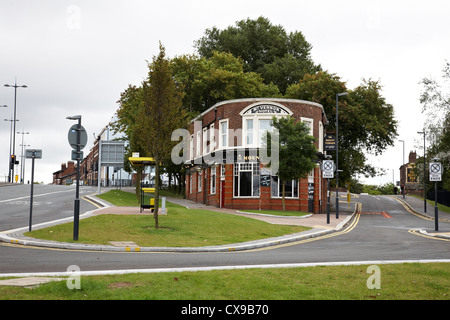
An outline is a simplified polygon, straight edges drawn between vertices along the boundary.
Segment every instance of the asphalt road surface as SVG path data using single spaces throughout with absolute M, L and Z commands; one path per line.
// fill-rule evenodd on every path
M 70 265 L 78 265 L 81 271 L 108 270 L 120 270 L 166 268 L 181 268 L 223 266 L 235 266 L 338 262 L 368 261 L 429 260 L 450 259 L 450 241 L 422 236 L 413 231 L 418 228 L 433 229 L 434 221 L 425 220 L 410 213 L 395 199 L 385 196 L 360 196 L 353 200 L 362 203 L 361 214 L 357 214 L 353 220 L 342 230 L 326 236 L 268 248 L 247 251 L 220 253 L 162 253 L 140 252 L 93 252 L 25 247 L 7 244 L 0 244 L 0 273 L 55 272 L 65 272 Z M 36 219 L 41 221 L 73 214 L 74 187 L 73 193 L 62 188 L 53 188 L 48 186 L 39 191 L 42 196 L 36 198 L 35 201 L 52 202 L 36 206 Z M 27 201 L 19 196 L 14 200 L 15 192 L 10 190 L 4 192 L 4 186 L 0 190 L 0 230 L 6 230 L 12 227 L 22 227 L 27 225 L 26 209 L 19 210 L 20 203 L 9 203 L 12 201 Z M 82 211 L 90 210 L 95 207 L 83 200 Z M 441 228 L 450 229 L 449 223 L 441 222 Z M 92 193 L 96 191 L 88 188 L 82 192 Z M 325 213 L 323 217 L 326 222 Z
M 34 185 L 33 192 L 32 224 L 36 224 L 68 217 L 73 216 L 74 212 L 75 186 L 38 185 Z M 31 185 L 27 184 L 13 184 L 15 185 L 0 186 L 0 231 L 4 231 L 29 225 L 30 202 Z M 92 210 L 96 208 L 92 203 L 80 200 L 80 213 Z M 93 187 L 80 186 L 80 198 L 85 195 L 94 193 L 97 189 Z

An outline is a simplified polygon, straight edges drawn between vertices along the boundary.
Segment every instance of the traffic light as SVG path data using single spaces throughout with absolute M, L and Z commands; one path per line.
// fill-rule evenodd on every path
M 16 160 L 16 156 L 15 155 L 11 155 L 10 164 L 10 169 L 13 169 L 13 167 L 15 164 L 19 164 L 19 161 Z

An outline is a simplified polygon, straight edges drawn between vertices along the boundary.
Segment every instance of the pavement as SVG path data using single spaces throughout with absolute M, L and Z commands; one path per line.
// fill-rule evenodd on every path
M 406 209 L 411 213 L 431 221 L 431 220 L 435 221 L 435 206 L 434 201 L 431 206 L 428 202 L 425 207 L 423 199 L 420 199 L 412 196 L 392 195 L 392 197 L 396 199 L 403 204 Z M 436 222 L 434 228 L 421 229 L 420 232 L 426 235 L 442 238 L 450 239 L 450 229 L 448 225 L 444 225 L 440 222 L 450 223 L 450 213 L 437 209 L 437 214 L 438 218 L 437 231 L 436 228 Z
M 272 224 L 297 225 L 312 227 L 306 231 L 267 239 L 215 246 L 193 247 L 141 247 L 134 243 L 125 241 L 112 243 L 108 245 L 103 245 L 49 241 L 23 236 L 28 231 L 28 227 L 0 232 L 0 241 L 27 246 L 32 246 L 76 250 L 130 252 L 226 252 L 248 250 L 283 244 L 320 236 L 339 231 L 349 223 L 357 212 L 358 207 L 356 203 L 344 204 L 340 206 L 340 217 L 336 219 L 333 207 L 330 211 L 330 220 L 327 224 L 327 213 L 313 214 L 301 217 L 272 216 L 245 212 L 234 209 L 225 209 L 209 206 L 184 199 L 166 197 L 167 201 L 181 205 L 191 210 L 202 209 L 244 216 L 265 221 Z M 92 201 L 96 203 L 100 208 L 81 214 L 80 219 L 91 217 L 100 214 L 123 214 L 152 215 L 148 209 L 141 213 L 139 207 L 116 207 L 92 195 L 87 197 Z M 412 197 L 392 196 L 404 204 L 405 208 L 412 213 L 433 219 L 434 207 L 429 206 L 427 214 L 423 212 L 423 201 Z M 57 224 L 71 222 L 74 218 L 67 218 L 51 222 L 33 225 L 33 230 L 44 228 Z M 450 232 L 446 231 L 421 230 L 419 231 L 430 236 L 450 238 Z M 450 222 L 450 214 L 439 210 L 439 221 Z

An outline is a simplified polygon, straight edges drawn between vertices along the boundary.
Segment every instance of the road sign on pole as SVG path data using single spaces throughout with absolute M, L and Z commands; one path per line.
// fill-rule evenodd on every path
M 333 160 L 323 160 L 322 164 L 322 168 L 323 178 L 334 178 L 335 165 Z
M 440 162 L 431 162 L 429 165 L 429 180 L 435 182 L 442 181 L 442 166 Z
M 34 174 L 34 167 L 35 159 L 42 159 L 42 150 L 38 149 L 27 149 L 25 150 L 26 154 L 26 158 L 31 158 L 32 160 L 32 167 L 31 180 L 30 201 L 29 223 L 29 230 L 31 233 L 32 229 L 32 214 L 33 204 Z
M 74 124 L 69 130 L 68 135 L 68 139 L 69 143 L 74 150 L 77 150 L 77 146 L 79 143 L 81 151 L 86 146 L 87 140 L 87 134 L 85 128 L 79 124 Z M 78 138 L 77 132 L 81 133 L 80 134 L 79 137 L 80 141 L 78 142 L 77 138 Z

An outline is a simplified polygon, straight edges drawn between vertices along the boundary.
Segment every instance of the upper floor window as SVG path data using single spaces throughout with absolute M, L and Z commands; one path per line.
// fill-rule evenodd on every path
M 219 142 L 219 148 L 224 148 L 228 147 L 228 120 L 221 120 L 219 126 L 220 124 L 220 130 L 219 128 L 220 133 Z

